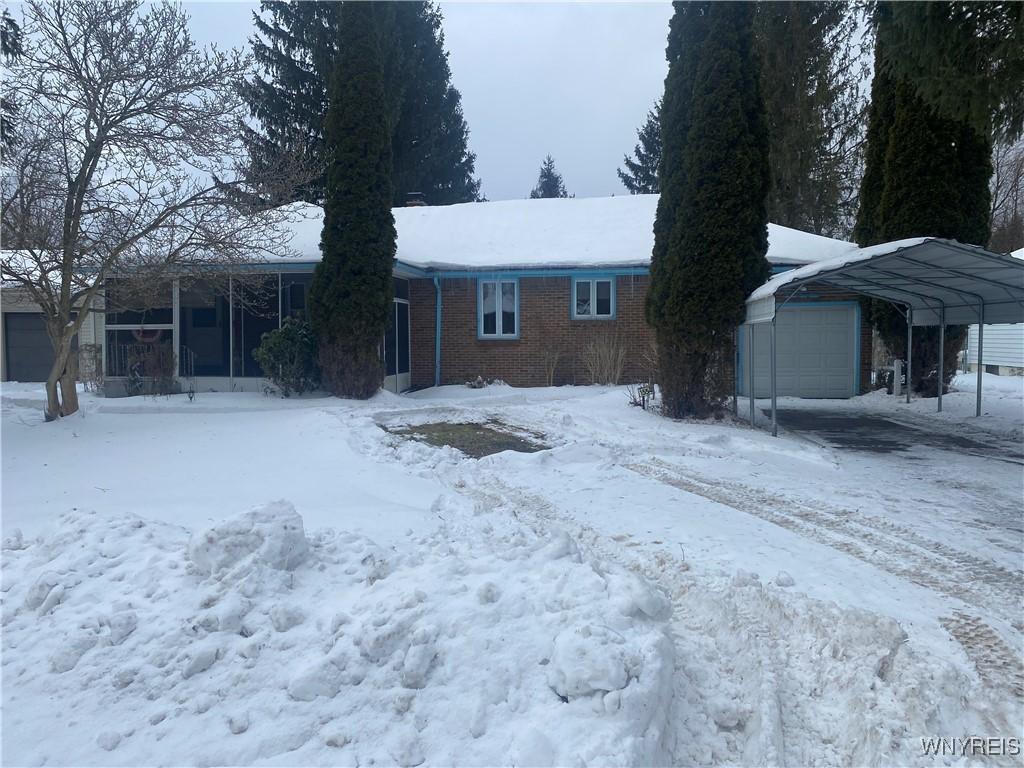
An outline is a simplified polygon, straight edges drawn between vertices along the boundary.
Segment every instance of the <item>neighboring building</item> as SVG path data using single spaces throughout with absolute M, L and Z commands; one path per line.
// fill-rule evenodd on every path
M 1016 324 L 986 325 L 983 337 L 982 362 L 987 373 L 1002 375 L 1024 375 L 1024 325 Z M 978 345 L 979 337 L 977 324 L 969 327 L 969 333 L 965 351 L 968 371 L 976 371 L 978 366 Z M 1024 261 L 1024 247 L 1010 254 Z
M 588 358 L 610 345 L 622 348 L 622 382 L 641 381 L 650 377 L 654 334 L 643 319 L 657 195 L 604 198 L 526 200 L 394 209 L 399 244 L 395 267 L 394 321 L 383 342 L 388 388 L 396 391 L 442 384 L 458 384 L 481 376 L 519 386 L 592 383 Z M 320 209 L 304 206 L 304 219 L 294 226 L 293 257 L 261 262 L 253 267 L 265 274 L 265 291 L 259 302 L 236 302 L 233 288 L 224 296 L 198 287 L 168 286 L 166 300 L 142 312 L 97 312 L 96 337 L 104 344 L 108 393 L 117 393 L 116 381 L 125 375 L 125 350 L 139 345 L 169 343 L 179 352 L 179 376 L 188 375 L 197 389 L 259 390 L 265 385 L 251 353 L 265 331 L 276 328 L 285 316 L 304 316 L 309 285 L 319 256 Z M 848 397 L 867 389 L 870 378 L 870 329 L 862 322 L 857 296 L 817 293 L 808 289 L 786 306 L 779 319 L 779 394 L 812 397 Z M 774 273 L 854 250 L 854 244 L 769 225 L 769 259 Z M 755 341 L 755 355 L 767 354 L 767 346 Z

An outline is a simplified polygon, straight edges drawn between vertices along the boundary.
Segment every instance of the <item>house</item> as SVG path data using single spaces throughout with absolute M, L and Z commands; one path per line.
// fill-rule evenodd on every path
M 394 209 L 398 237 L 393 321 L 383 341 L 387 388 L 394 391 L 465 382 L 479 376 L 519 386 L 591 383 L 593 355 L 611 348 L 621 357 L 621 382 L 644 381 L 650 377 L 653 335 L 644 318 L 657 195 L 601 198 L 523 200 Z M 226 296 L 200 286 L 168 285 L 165 298 L 143 311 L 98 311 L 95 332 L 103 347 L 109 393 L 117 393 L 116 381 L 126 375 L 124 350 L 139 345 L 170 343 L 179 353 L 178 376 L 188 376 L 198 390 L 262 389 L 261 370 L 251 354 L 264 332 L 277 327 L 284 317 L 304 317 L 309 286 L 319 256 L 320 208 L 296 208 L 302 219 L 294 224 L 293 256 L 256 263 L 264 290 L 258 302 L 238 300 L 237 292 L 252 290 L 250 277 L 245 288 L 229 286 Z M 779 314 L 779 393 L 809 397 L 848 397 L 865 390 L 870 382 L 870 329 L 862 322 L 857 295 L 806 289 Z M 769 224 L 768 260 L 774 273 L 839 255 L 857 247 L 853 244 Z M 5 356 L 27 343 L 17 328 L 5 337 Z M 9 378 L 18 378 L 19 365 L 10 365 Z M 742 372 L 746 351 L 741 348 L 738 363 Z M 755 357 L 767 348 L 755 342 Z
M 984 330 L 982 353 L 984 372 L 1001 375 L 1024 375 L 1024 324 L 993 324 Z M 965 350 L 967 371 L 976 371 L 978 367 L 979 326 L 971 324 Z M 1024 247 L 1009 254 L 1024 262 Z

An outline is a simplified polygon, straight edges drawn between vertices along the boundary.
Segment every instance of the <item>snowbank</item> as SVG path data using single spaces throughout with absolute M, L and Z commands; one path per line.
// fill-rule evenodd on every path
M 571 537 L 558 531 L 541 536 L 516 523 L 461 515 L 460 503 L 446 497 L 435 502 L 437 516 L 451 521 L 429 536 L 411 535 L 395 548 L 383 549 L 364 536 L 327 529 L 307 534 L 292 505 L 279 501 L 198 533 L 129 515 L 65 514 L 54 536 L 30 542 L 12 534 L 4 544 L 3 585 L 4 762 L 8 764 L 247 764 L 266 761 L 294 764 L 649 764 L 663 761 L 672 684 L 673 650 L 666 628 L 668 602 L 633 574 L 585 562 Z

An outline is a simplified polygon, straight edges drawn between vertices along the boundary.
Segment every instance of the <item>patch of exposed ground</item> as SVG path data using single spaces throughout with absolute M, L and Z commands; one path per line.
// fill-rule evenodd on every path
M 507 450 L 530 453 L 544 450 L 551 447 L 540 440 L 544 437 L 538 433 L 515 428 L 496 419 L 483 423 L 464 423 L 440 422 L 398 427 L 386 427 L 388 432 L 437 446 L 450 446 L 473 458 L 480 458 Z

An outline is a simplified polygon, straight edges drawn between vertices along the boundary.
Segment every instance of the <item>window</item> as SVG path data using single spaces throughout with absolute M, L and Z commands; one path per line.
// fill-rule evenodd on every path
M 480 280 L 479 285 L 478 305 L 479 309 L 478 325 L 480 338 L 518 338 L 518 298 L 517 293 L 518 285 L 515 280 Z
M 573 284 L 573 296 L 572 315 L 574 319 L 606 319 L 614 317 L 614 281 L 608 277 L 604 279 L 574 279 Z

